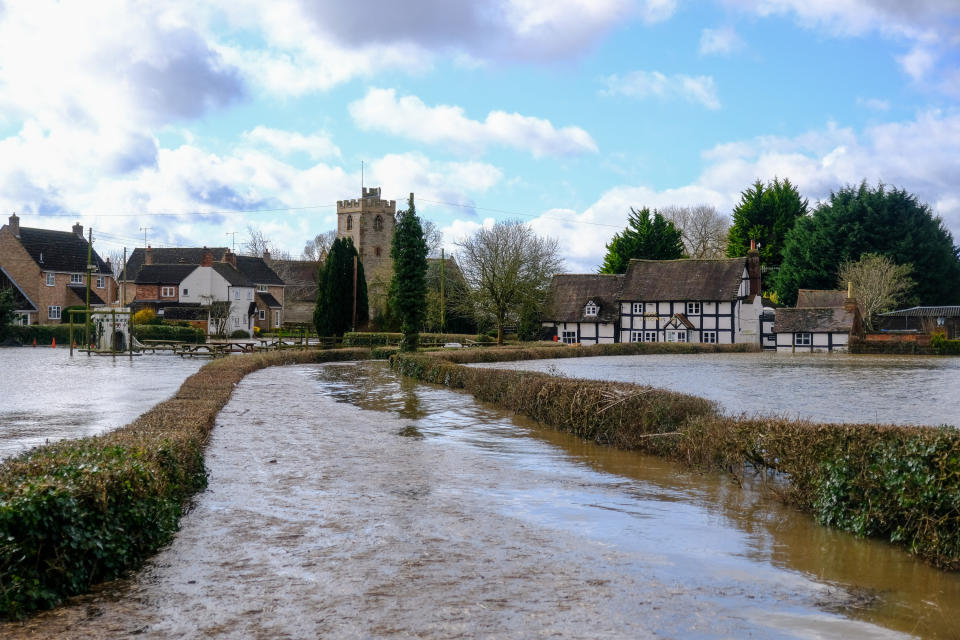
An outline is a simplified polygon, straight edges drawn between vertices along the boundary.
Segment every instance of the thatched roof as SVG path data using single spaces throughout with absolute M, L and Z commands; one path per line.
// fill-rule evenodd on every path
M 822 290 L 800 289 L 798 293 L 797 301 L 795 306 L 798 308 L 816 308 L 843 307 L 846 299 L 846 292 L 841 290 Z
M 777 309 L 773 331 L 777 333 L 814 332 L 824 333 L 849 332 L 853 329 L 855 321 L 855 313 L 840 307 L 829 307 L 825 308 L 797 308 L 791 309 L 785 308 Z
M 551 280 L 548 308 L 545 319 L 558 322 L 615 322 L 619 317 L 617 296 L 623 276 L 599 274 L 558 274 Z M 598 316 L 584 316 L 585 306 L 591 301 L 599 307 Z
M 631 260 L 624 277 L 620 299 L 626 301 L 708 301 L 733 300 L 737 298 L 747 261 L 746 257 L 740 258 L 705 260 L 688 259 L 660 261 L 646 260 Z

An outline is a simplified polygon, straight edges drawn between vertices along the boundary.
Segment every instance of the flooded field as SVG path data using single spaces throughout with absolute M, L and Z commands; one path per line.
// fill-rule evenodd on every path
M 577 378 L 630 382 L 688 393 L 716 401 L 728 414 L 779 415 L 825 422 L 871 422 L 904 424 L 960 426 L 960 357 L 874 356 L 837 354 L 779 354 L 770 352 L 749 354 L 610 356 L 480 364 L 469 366 L 541 371 Z
M 107 357 L 76 354 L 71 357 L 67 348 L 0 348 L 0 458 L 5 458 L 46 442 L 97 434 L 122 426 L 175 392 L 186 378 L 198 370 L 206 361 L 161 355 Z
M 173 543 L 135 576 L 26 623 L 0 627 L 0 635 L 38 638 L 111 637 L 396 638 L 640 638 L 663 637 L 726 638 L 957 638 L 960 576 L 934 571 L 887 544 L 824 529 L 750 488 L 741 489 L 722 475 L 692 473 L 658 459 L 596 446 L 523 421 L 461 393 L 398 379 L 380 362 L 271 368 L 248 375 L 220 415 L 208 451 L 209 489 L 200 496 Z

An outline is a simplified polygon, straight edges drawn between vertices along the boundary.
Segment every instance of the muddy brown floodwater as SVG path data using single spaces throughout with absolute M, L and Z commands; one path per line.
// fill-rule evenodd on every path
M 10 637 L 444 638 L 825 638 L 958 637 L 959 577 L 935 571 L 888 545 L 824 529 L 748 488 L 742 490 L 721 475 L 694 474 L 655 458 L 595 446 L 523 421 L 457 392 L 397 379 L 381 362 L 271 368 L 247 376 L 221 413 L 208 450 L 209 488 L 199 496 L 172 544 L 135 575 L 24 623 L 9 624 L 0 630 Z

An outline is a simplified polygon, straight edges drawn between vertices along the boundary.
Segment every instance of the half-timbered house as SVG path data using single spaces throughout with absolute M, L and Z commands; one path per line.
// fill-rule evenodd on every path
M 863 324 L 856 302 L 842 291 L 824 290 L 800 290 L 796 308 L 777 308 L 774 330 L 778 352 L 812 353 L 817 352 L 848 352 L 851 336 L 862 334 Z
M 548 309 L 543 327 L 558 340 L 569 344 L 578 343 L 587 344 L 612 343 L 617 341 L 618 304 L 617 299 L 622 276 L 618 275 L 586 274 L 561 274 L 553 277 L 550 287 Z

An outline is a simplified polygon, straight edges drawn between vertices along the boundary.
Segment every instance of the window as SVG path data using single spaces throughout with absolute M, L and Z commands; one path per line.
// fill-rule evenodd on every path
M 55 274 L 51 272 L 47 272 L 46 275 L 46 286 L 55 286 Z
M 381 249 L 378 245 L 378 247 L 375 247 L 374 251 L 375 257 L 381 257 Z
M 48 319 L 53 320 L 61 318 L 61 306 L 48 306 Z
M 83 274 L 79 273 L 70 274 L 70 284 L 83 284 Z
M 702 334 L 702 343 L 717 343 L 717 331 L 704 331 Z
M 686 302 L 686 315 L 699 315 L 701 312 L 701 302 Z
M 265 310 L 260 309 L 258 313 L 258 319 L 261 320 L 261 321 L 265 319 Z
M 576 335 L 576 331 L 562 331 L 562 342 L 569 344 L 573 344 L 577 342 Z
M 597 316 L 598 312 L 598 306 L 592 303 L 586 304 L 584 315 L 586 316 L 593 317 Z
M 687 330 L 667 330 L 665 333 L 666 342 L 674 342 L 683 343 L 687 342 Z
M 235 300 L 239 300 L 240 298 L 240 290 L 238 289 L 234 289 L 234 298 Z
M 812 345 L 812 333 L 795 333 L 795 346 L 808 346 Z
M 636 302 L 632 304 L 632 312 L 634 315 L 638 315 L 643 313 L 643 303 L 638 303 Z
M 645 331 L 644 334 L 644 342 L 657 342 L 657 331 Z
M 239 327 L 240 325 L 240 318 L 235 316 L 233 319 L 234 322 L 233 323 L 235 327 Z
M 631 342 L 643 342 L 643 332 L 639 331 L 632 331 L 630 339 Z
M 383 229 L 383 221 L 382 216 L 378 215 L 375 217 L 374 224 L 374 230 L 379 231 Z
M 268 292 L 268 285 L 262 284 L 257 284 L 256 287 L 257 292 L 264 293 Z
M 161 287 L 160 297 L 175 297 L 175 287 L 163 286 L 165 287 Z
M 248 300 L 252 300 L 253 298 L 253 290 L 249 289 L 247 291 L 247 298 Z
M 189 295 L 188 293 L 188 289 L 186 288 L 185 287 L 182 291 L 182 295 L 185 297 Z
M 281 326 L 280 317 L 281 316 L 280 311 L 275 311 L 274 314 L 274 324 L 275 328 L 279 328 Z
M 346 224 L 346 228 L 348 231 L 353 229 L 353 223 L 352 216 L 348 214 Z
M 105 280 L 103 276 L 97 276 L 96 283 L 96 288 L 100 289 L 104 288 L 105 284 Z

